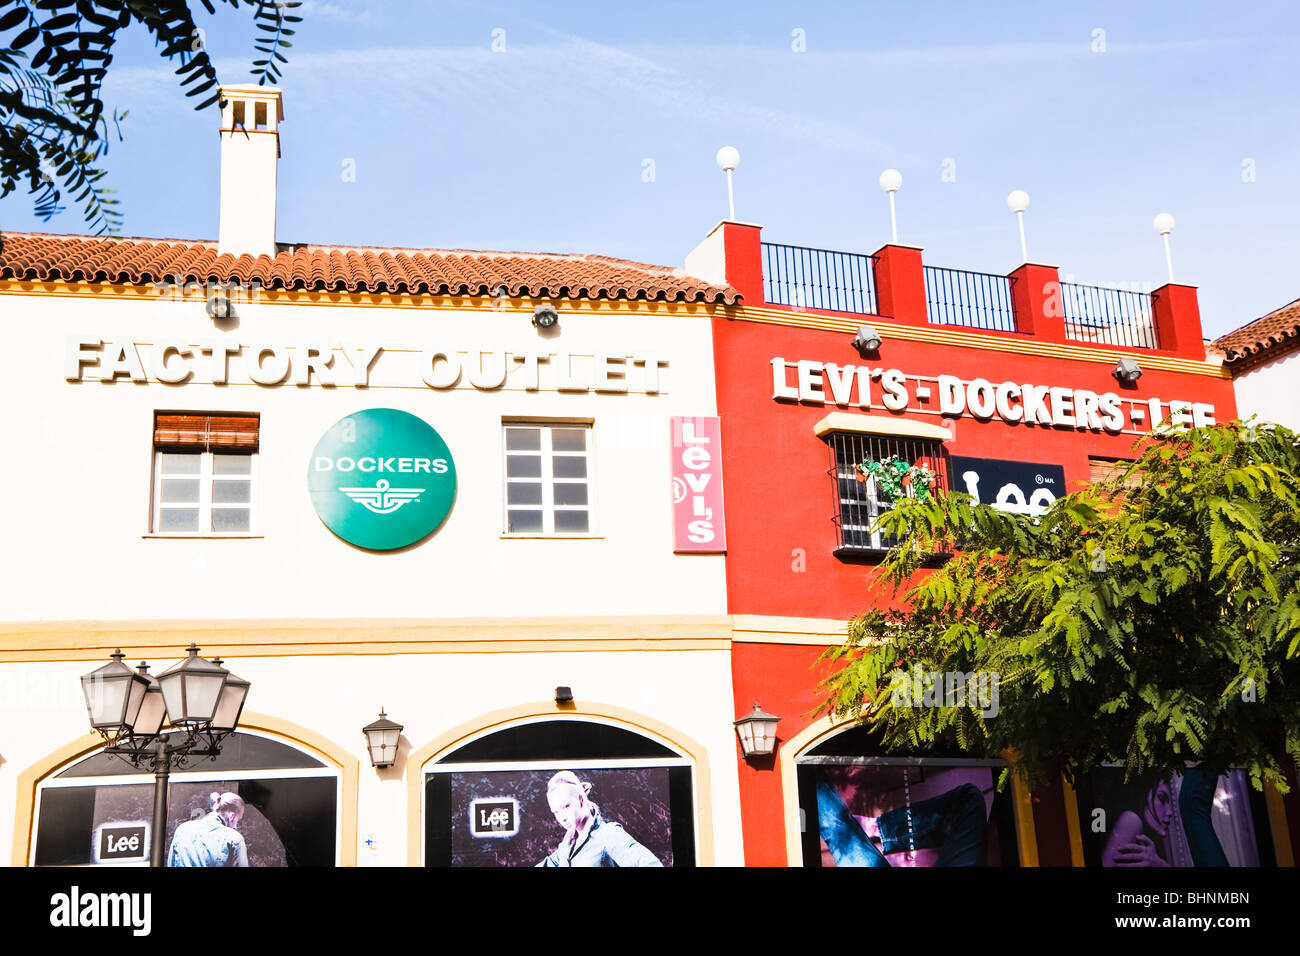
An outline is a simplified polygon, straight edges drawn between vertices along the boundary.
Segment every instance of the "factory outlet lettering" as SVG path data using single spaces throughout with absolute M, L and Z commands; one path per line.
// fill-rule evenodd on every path
M 664 355 L 650 350 L 609 349 L 592 353 L 573 353 L 565 351 L 388 348 L 372 344 L 247 344 L 223 339 L 140 342 L 129 340 L 68 337 L 66 342 L 65 377 L 68 382 L 90 381 L 178 384 L 195 383 L 355 387 L 424 385 L 435 390 L 466 388 L 488 391 L 503 388 L 537 391 L 658 394 L 661 390 L 661 370 L 670 364 Z
M 893 412 L 911 411 L 988 421 L 997 418 L 1008 423 L 1104 431 L 1115 434 L 1133 429 L 1148 430 L 1166 421 L 1173 427 L 1199 427 L 1215 424 L 1214 404 L 1121 396 L 1114 392 L 1098 393 L 1088 389 L 1008 381 L 994 382 L 981 377 L 968 381 L 946 373 L 933 378 L 908 374 L 899 370 L 807 361 L 790 362 L 780 357 L 771 358 L 774 400 L 819 405 L 830 403 L 843 407 L 880 408 Z

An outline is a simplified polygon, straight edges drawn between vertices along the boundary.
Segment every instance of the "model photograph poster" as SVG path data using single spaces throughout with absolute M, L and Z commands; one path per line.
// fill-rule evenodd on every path
M 1194 767 L 1181 774 L 1140 773 L 1125 783 L 1123 767 L 1104 767 L 1093 772 L 1077 795 L 1087 864 L 1108 867 L 1255 867 L 1260 865 L 1260 837 L 1264 835 L 1252 804 L 1257 803 L 1243 770 L 1233 770 L 1219 776 Z
M 450 771 L 451 865 L 460 866 L 673 866 L 669 768 L 552 769 L 536 770 Z
M 996 818 L 993 812 L 997 769 L 988 767 L 952 766 L 880 765 L 820 766 L 815 770 L 817 819 L 822 866 L 943 867 L 1016 865 L 1014 860 L 1002 861 Z
M 164 865 L 171 867 L 273 867 L 334 865 L 337 823 L 337 780 L 332 777 L 174 782 L 169 787 Z M 147 865 L 153 840 L 151 821 L 154 789 L 151 784 L 105 784 L 96 786 L 50 788 L 43 791 L 36 854 L 37 865 Z

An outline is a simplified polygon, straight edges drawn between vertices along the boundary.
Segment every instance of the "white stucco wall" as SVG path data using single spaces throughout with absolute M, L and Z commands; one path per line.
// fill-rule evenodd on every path
M 728 651 L 692 652 L 549 653 L 480 655 L 462 654 L 269 658 L 242 658 L 228 665 L 253 685 L 246 709 L 293 721 L 350 750 L 360 762 L 357 865 L 407 865 L 407 789 L 404 763 L 409 753 L 453 728 L 496 710 L 548 699 L 558 684 L 570 685 L 578 699 L 644 714 L 689 736 L 708 749 L 710 786 L 701 793 L 698 773 L 696 803 L 711 801 L 716 864 L 743 865 L 731 697 L 718 690 L 730 688 L 730 655 Z M 18 774 L 59 747 L 87 732 L 78 678 L 92 668 L 81 662 L 0 665 L 0 691 L 6 700 L 0 758 L 0 866 L 10 861 Z M 360 730 L 382 707 L 405 727 L 398 765 L 380 772 L 370 767 Z M 40 734 L 16 731 L 39 726 Z M 364 844 L 368 837 L 374 839 L 374 852 Z
M 712 778 L 708 790 L 717 863 L 742 864 L 730 654 L 715 637 L 726 610 L 724 556 L 673 554 L 670 417 L 715 414 L 711 321 L 706 314 L 582 313 L 559 303 L 560 334 L 544 338 L 530 323 L 531 311 L 426 309 L 241 303 L 233 328 L 217 330 L 198 297 L 183 302 L 0 294 L 0 319 L 8 357 L 0 373 L 8 420 L 8 467 L 0 470 L 0 492 L 8 507 L 0 584 L 0 623 L 38 635 L 0 664 L 0 862 L 12 852 L 18 774 L 88 730 L 77 678 L 102 663 L 59 652 L 60 635 L 84 631 L 72 622 L 177 621 L 191 626 L 209 620 L 505 619 L 620 617 L 647 625 L 638 633 L 596 635 L 629 639 L 620 651 L 593 644 L 581 654 L 541 642 L 533 652 L 337 653 L 283 657 L 239 653 L 239 642 L 257 642 L 256 628 L 222 630 L 229 667 L 254 685 L 246 708 L 293 722 L 350 749 L 361 763 L 358 842 L 373 836 L 379 851 L 360 848 L 358 864 L 401 865 L 407 861 L 405 768 L 370 769 L 360 730 L 382 706 L 406 727 L 404 738 L 415 748 L 489 712 L 551 698 L 557 685 L 570 684 L 578 698 L 640 713 L 705 746 Z M 442 528 L 416 546 L 392 554 L 361 551 L 336 538 L 314 514 L 306 483 L 312 448 L 330 426 L 353 411 L 374 407 L 400 408 L 428 421 L 449 445 L 458 473 L 457 501 Z M 256 537 L 219 539 L 150 537 L 153 412 L 260 412 L 261 420 Z M 597 538 L 503 539 L 502 420 L 516 417 L 593 421 Z M 557 391 L 546 372 L 539 391 L 526 391 L 515 372 L 503 388 L 430 388 L 420 378 L 419 357 L 423 349 L 570 352 L 581 374 L 597 353 L 662 355 L 658 394 L 644 394 L 642 368 L 627 362 L 628 395 Z M 251 384 L 234 358 L 230 384 L 213 385 L 201 360 L 190 383 L 169 386 L 154 379 L 158 343 L 215 340 L 247 344 L 383 345 L 367 388 L 355 388 L 347 359 L 336 354 L 337 387 Z M 67 344 L 102 340 L 136 342 L 150 381 L 66 381 Z M 634 649 L 665 618 L 697 615 L 715 620 L 711 650 Z M 151 658 L 155 673 L 174 662 L 192 634 L 163 632 L 157 640 L 177 649 L 174 660 Z
M 1263 419 L 1283 425 L 1293 430 L 1300 430 L 1300 387 L 1296 386 L 1300 374 L 1300 349 L 1259 366 L 1235 378 L 1233 382 L 1240 416 L 1245 419 L 1254 414 Z
M 530 313 L 246 304 L 239 307 L 238 328 L 217 333 L 201 302 L 132 302 L 0 295 L 0 318 L 10 351 L 3 384 L 10 403 L 8 448 L 31 450 L 41 467 L 6 469 L 0 483 L 5 500 L 26 505 L 11 510 L 5 537 L 21 544 L 21 560 L 8 560 L 1 620 L 274 617 L 441 617 L 499 615 L 722 613 L 725 609 L 723 556 L 674 555 L 670 490 L 670 416 L 714 414 L 712 345 L 707 316 L 572 314 L 561 305 L 560 335 L 544 340 L 530 323 Z M 427 420 L 449 444 L 458 472 L 458 498 L 444 526 L 422 543 L 402 553 L 366 553 L 338 540 L 317 518 L 307 492 L 306 473 L 313 446 L 335 421 L 368 406 L 401 408 Z M 153 411 L 259 411 L 261 422 L 258 540 L 149 539 Z M 64 381 L 65 337 L 156 343 L 165 340 L 384 345 L 369 388 L 247 384 L 232 379 L 229 385 Z M 597 540 L 502 540 L 502 419 L 513 416 L 594 419 Z M 667 358 L 658 395 L 530 392 L 512 383 L 494 392 L 467 386 L 438 392 L 424 385 L 419 376 L 419 349 L 569 350 L 579 370 L 595 351 L 657 352 Z M 338 355 L 339 381 L 351 382 L 350 365 Z M 627 379 L 637 388 L 643 372 L 628 361 Z

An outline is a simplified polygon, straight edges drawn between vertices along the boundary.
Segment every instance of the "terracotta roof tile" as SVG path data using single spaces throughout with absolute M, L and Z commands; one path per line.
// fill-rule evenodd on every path
M 1226 361 L 1231 363 L 1281 347 L 1300 345 L 1300 298 L 1216 340 L 1211 344 L 1223 353 Z
M 443 294 L 494 295 L 502 285 L 510 296 L 542 296 L 554 298 L 625 299 L 735 303 L 740 295 L 730 286 L 713 284 L 673 268 L 596 255 L 281 245 L 275 257 L 218 255 L 216 242 L 0 233 L 0 279 L 55 280 L 138 284 L 159 281 L 260 283 L 267 288 Z

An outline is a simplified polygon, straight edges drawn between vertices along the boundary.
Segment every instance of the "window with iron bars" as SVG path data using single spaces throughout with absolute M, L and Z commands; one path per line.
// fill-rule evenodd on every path
M 859 467 L 864 461 L 889 462 L 893 459 L 928 469 L 933 475 L 932 490 L 948 489 L 948 458 L 941 442 L 931 440 L 834 432 L 828 439 L 836 508 L 832 519 L 837 531 L 836 557 L 880 555 L 898 543 L 897 538 L 885 535 L 873 527 L 876 518 L 893 507 L 896 497 L 885 487 L 887 480 L 863 472 Z M 909 478 L 899 481 L 901 496 L 916 497 L 915 482 Z

